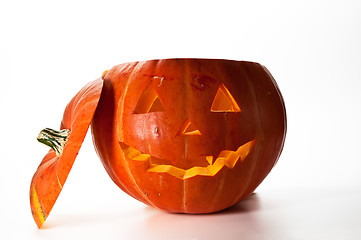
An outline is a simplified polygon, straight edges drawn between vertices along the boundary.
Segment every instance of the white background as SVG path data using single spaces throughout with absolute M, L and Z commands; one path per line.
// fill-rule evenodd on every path
M 338 1 L 291 1 L 287 0 L 267 1 L 187 1 L 104 1 L 10 1 L 2 0 L 0 4 L 0 133 L 0 239 L 361 239 L 361 166 L 360 162 L 361 134 L 361 2 L 348 0 Z M 269 69 L 278 83 L 286 103 L 288 119 L 288 130 L 285 148 L 277 165 L 250 199 L 225 212 L 200 216 L 167 214 L 147 207 L 125 194 L 110 180 L 95 152 L 88 134 L 63 190 L 43 228 L 38 230 L 31 216 L 28 193 L 31 178 L 47 149 L 36 141 L 37 133 L 44 127 L 58 128 L 66 104 L 86 83 L 99 77 L 103 71 L 123 62 L 172 57 L 221 58 L 259 62 Z

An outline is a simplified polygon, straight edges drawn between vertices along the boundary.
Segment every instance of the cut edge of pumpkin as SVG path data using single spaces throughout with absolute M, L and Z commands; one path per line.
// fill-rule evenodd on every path
M 30 199 L 31 200 L 32 212 L 33 217 L 39 229 L 40 228 L 41 228 L 45 221 L 47 217 L 47 216 L 43 210 L 39 201 L 38 195 L 37 192 L 36 187 L 34 184 L 31 188 Z
M 239 106 L 234 98 L 230 92 L 223 83 L 221 83 L 216 94 L 212 104 L 211 107 L 211 111 L 214 112 L 240 112 L 241 110 Z
M 225 166 L 229 168 L 229 169 L 233 169 L 236 164 L 239 160 L 243 162 L 250 152 L 255 144 L 256 140 L 254 139 L 242 145 L 235 151 L 229 150 L 225 150 L 221 151 L 219 155 L 213 163 L 213 156 L 206 156 L 206 160 L 210 164 L 204 167 L 196 166 L 188 169 L 184 169 L 176 167 L 172 165 L 162 164 L 156 164 L 152 163 L 151 159 L 152 159 L 151 155 L 145 154 L 134 148 L 129 146 L 124 143 L 120 143 L 120 145 L 127 158 L 134 161 L 141 161 L 146 162 L 146 165 L 150 167 L 146 170 L 149 172 L 167 173 L 179 179 L 184 180 L 197 176 L 214 176 Z

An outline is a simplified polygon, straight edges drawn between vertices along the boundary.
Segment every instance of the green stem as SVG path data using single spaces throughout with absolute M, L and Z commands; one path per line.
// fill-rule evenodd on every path
M 58 157 L 62 154 L 64 146 L 66 145 L 69 136 L 71 131 L 67 129 L 64 129 L 59 131 L 48 128 L 44 128 L 46 129 L 41 130 L 37 138 L 38 141 L 52 148 L 55 152 Z

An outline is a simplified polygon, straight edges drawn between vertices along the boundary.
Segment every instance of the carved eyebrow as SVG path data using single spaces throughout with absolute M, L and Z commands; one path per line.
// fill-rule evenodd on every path
M 240 112 L 241 110 L 239 106 L 233 97 L 230 92 L 225 86 L 222 82 L 219 86 L 216 94 L 211 107 L 211 111 L 214 112 Z

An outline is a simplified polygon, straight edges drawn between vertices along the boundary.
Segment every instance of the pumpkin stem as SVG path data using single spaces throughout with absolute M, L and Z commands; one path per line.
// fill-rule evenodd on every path
M 46 145 L 51 147 L 55 152 L 58 157 L 62 154 L 64 146 L 66 144 L 71 131 L 67 129 L 64 129 L 59 131 L 48 128 L 44 128 L 46 129 L 41 130 L 37 138 L 38 141 Z

